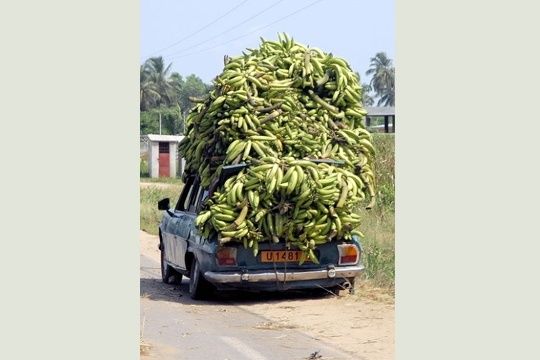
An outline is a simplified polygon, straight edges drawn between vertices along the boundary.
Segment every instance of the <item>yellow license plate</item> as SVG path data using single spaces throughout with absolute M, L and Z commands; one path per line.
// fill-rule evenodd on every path
M 261 251 L 261 262 L 298 262 L 301 258 L 301 251 L 284 250 L 282 251 Z

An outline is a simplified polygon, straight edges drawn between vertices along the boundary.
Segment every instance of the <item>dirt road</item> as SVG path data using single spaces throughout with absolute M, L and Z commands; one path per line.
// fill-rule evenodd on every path
M 190 300 L 188 292 L 189 279 L 185 278 L 180 286 L 162 284 L 160 276 L 158 238 L 141 231 L 141 268 L 140 272 L 142 341 L 146 346 L 141 359 L 192 359 L 213 360 L 316 359 L 321 360 L 340 359 L 391 360 L 394 356 L 394 308 L 392 304 L 363 300 L 356 296 L 334 297 L 321 291 L 288 293 L 254 294 L 238 292 L 218 295 L 214 301 L 208 302 Z

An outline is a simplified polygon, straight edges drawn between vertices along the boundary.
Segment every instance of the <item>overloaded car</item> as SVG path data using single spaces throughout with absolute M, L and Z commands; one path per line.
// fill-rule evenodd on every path
M 333 241 L 317 246 L 315 252 L 319 264 L 309 261 L 300 262 L 302 250 L 293 248 L 288 248 L 284 240 L 277 243 L 269 240 L 260 243 L 257 255 L 250 249 L 245 249 L 242 243 L 229 242 L 220 246 L 216 238 L 202 236 L 195 223 L 196 216 L 201 210 L 204 202 L 227 178 L 236 174 L 248 165 L 240 164 L 224 166 L 219 179 L 207 188 L 200 186 L 200 177 L 196 174 L 185 177 L 182 191 L 176 204 L 170 204 L 170 199 L 164 199 L 158 202 L 158 209 L 164 212 L 159 228 L 159 247 L 161 254 L 161 271 L 163 283 L 172 284 L 179 284 L 184 276 L 189 277 L 189 293 L 193 299 L 207 299 L 216 291 L 234 290 L 283 291 L 294 289 L 324 288 L 353 290 L 355 278 L 364 268 L 361 260 L 362 248 L 359 236 L 353 235 L 350 241 Z

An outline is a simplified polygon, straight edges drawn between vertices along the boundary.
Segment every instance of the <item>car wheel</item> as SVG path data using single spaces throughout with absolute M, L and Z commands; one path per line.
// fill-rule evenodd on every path
M 192 263 L 190 275 L 189 288 L 189 292 L 192 299 L 198 300 L 207 299 L 211 294 L 213 290 L 213 286 L 205 279 L 201 272 L 200 267 L 198 260 L 194 256 Z
M 182 274 L 177 271 L 173 269 L 174 273 L 171 283 L 176 285 L 180 285 L 182 281 Z
M 180 284 L 182 279 L 182 275 L 175 270 L 169 265 L 165 261 L 165 248 L 161 242 L 159 247 L 160 251 L 160 257 L 162 281 L 167 284 Z

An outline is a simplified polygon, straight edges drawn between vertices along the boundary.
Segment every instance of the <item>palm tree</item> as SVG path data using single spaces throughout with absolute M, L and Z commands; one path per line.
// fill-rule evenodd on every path
M 376 96 L 379 97 L 377 105 L 390 106 L 394 106 L 394 79 L 395 71 L 391 61 L 384 52 L 378 52 L 370 61 L 370 68 L 366 71 L 366 75 L 372 76 L 370 83 L 371 88 L 375 91 Z
M 391 77 L 390 75 L 389 79 L 388 84 L 380 94 L 380 97 L 377 104 L 379 106 L 394 106 L 395 102 L 395 86 L 394 88 L 395 83 L 394 78 L 395 70 L 393 67 L 390 72 Z
M 372 90 L 371 86 L 368 84 L 364 84 L 366 83 L 362 84 L 362 90 L 361 88 L 362 94 L 362 102 L 364 106 L 373 106 L 374 102 L 374 100 L 370 93 Z
M 172 63 L 167 66 L 166 67 L 162 57 L 149 58 L 141 67 L 141 76 L 140 80 L 141 94 L 141 109 L 147 109 L 152 106 L 169 105 L 174 102 L 175 104 L 173 87 L 169 79 L 169 73 Z
M 143 111 L 147 110 L 155 105 L 161 96 L 158 91 L 156 86 L 150 79 L 149 71 L 148 71 L 143 64 L 140 68 L 140 110 Z

